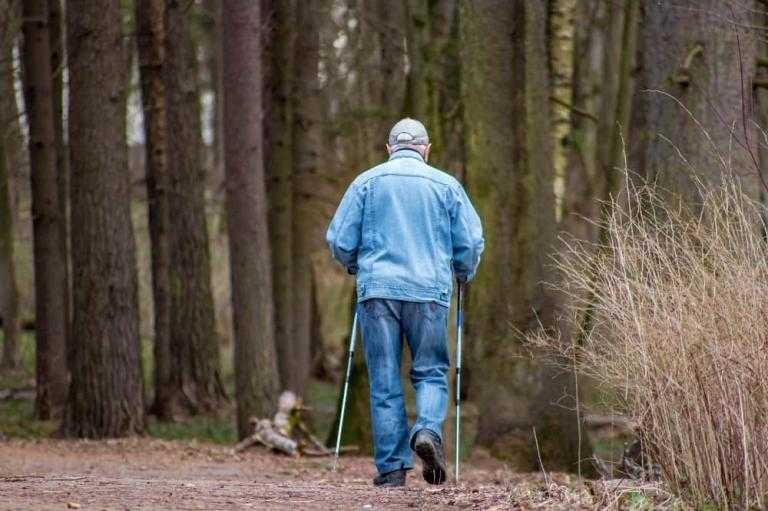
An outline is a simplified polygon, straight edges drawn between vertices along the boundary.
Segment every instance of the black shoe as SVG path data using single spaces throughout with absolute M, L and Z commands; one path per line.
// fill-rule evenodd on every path
M 441 484 L 445 482 L 446 476 L 446 465 L 442 447 L 438 436 L 426 429 L 421 429 L 415 436 L 413 449 L 423 462 L 423 473 L 424 480 L 430 484 Z
M 379 487 L 401 487 L 405 486 L 406 473 L 406 469 L 399 469 L 387 473 L 378 475 L 373 481 L 374 486 Z

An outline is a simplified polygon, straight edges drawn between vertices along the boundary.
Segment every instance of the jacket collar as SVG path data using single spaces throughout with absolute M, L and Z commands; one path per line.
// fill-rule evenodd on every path
M 418 159 L 423 162 L 425 160 L 418 151 L 411 149 L 400 149 L 394 153 L 389 156 L 389 160 L 397 159 L 402 158 L 411 158 Z

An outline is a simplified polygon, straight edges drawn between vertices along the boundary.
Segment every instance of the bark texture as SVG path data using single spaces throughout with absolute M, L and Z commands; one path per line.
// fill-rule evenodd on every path
M 574 50 L 575 34 L 575 19 L 577 0 L 552 0 L 550 4 L 549 27 L 549 62 L 552 81 L 552 137 L 553 161 L 555 177 L 554 183 L 556 218 L 559 222 L 562 217 L 565 191 L 567 162 L 567 146 L 571 132 L 571 107 L 573 96 Z
M 118 437 L 143 432 L 144 414 L 142 366 L 140 351 L 135 244 L 130 216 L 130 197 L 126 142 L 126 54 L 123 44 L 120 1 L 110 0 L 96 3 L 89 0 L 70 0 L 67 4 L 67 37 L 70 77 L 69 130 L 72 197 L 73 332 L 72 377 L 62 431 L 64 435 L 74 437 Z
M 294 1 L 264 1 L 266 8 L 263 14 L 268 32 L 264 40 L 268 48 L 264 61 L 268 72 L 264 76 L 265 132 L 265 160 L 268 188 L 270 242 L 272 251 L 272 263 L 275 336 L 281 387 L 286 387 L 291 379 L 292 366 L 293 314 L 293 187 L 292 106 L 291 95 L 293 84 L 294 19 L 295 9 Z
M 300 395 L 304 394 L 311 367 L 311 326 L 312 250 L 318 245 L 314 238 L 320 234 L 315 227 L 313 205 L 319 180 L 319 154 L 321 145 L 320 120 L 322 106 L 318 78 L 319 48 L 319 0 L 305 0 L 297 3 L 295 61 L 296 77 L 294 89 L 295 105 L 293 116 L 293 161 L 294 165 L 293 218 L 293 335 L 287 380 L 283 382 L 284 387 Z
M 66 347 L 67 319 L 67 278 L 61 214 L 57 176 L 56 134 L 54 119 L 48 5 L 46 0 L 23 1 L 23 82 L 29 132 L 34 250 L 36 339 L 36 416 L 42 419 L 60 417 L 66 400 L 68 381 Z
M 205 212 L 205 174 L 202 162 L 202 144 L 200 112 L 195 50 L 190 32 L 189 3 L 178 0 L 166 0 L 166 39 L 163 71 L 167 102 L 168 142 L 168 169 L 169 175 L 168 204 L 171 212 L 169 236 L 170 258 L 169 275 L 171 295 L 170 302 L 170 317 L 171 389 L 174 413 L 198 414 L 217 410 L 225 396 L 220 377 L 220 361 L 218 341 L 215 331 L 214 305 L 211 287 L 210 251 Z
M 57 181 L 60 222 L 59 222 L 61 249 L 63 255 L 66 290 L 64 299 L 66 323 L 66 332 L 67 360 L 71 359 L 71 266 L 69 240 L 70 219 L 69 214 L 69 171 L 67 149 L 64 136 L 63 95 L 63 77 L 65 65 L 65 51 L 62 0 L 47 0 L 49 9 L 50 59 L 50 64 L 52 76 L 52 95 L 55 137 Z
M 635 169 L 666 189 L 671 199 L 694 205 L 699 199 L 698 181 L 708 184 L 718 185 L 725 174 L 735 176 L 749 195 L 759 198 L 760 187 L 753 155 L 758 147 L 755 126 L 751 119 L 751 84 L 754 79 L 757 39 L 746 27 L 752 26 L 754 13 L 760 11 L 757 2 L 747 1 L 733 5 L 715 0 L 694 1 L 686 0 L 673 7 L 667 4 L 644 3 L 644 17 L 641 29 L 641 43 L 645 49 L 640 74 L 641 88 L 651 92 L 642 92 L 638 102 L 642 116 L 635 119 L 642 145 L 635 162 Z
M 430 156 L 431 162 L 452 172 L 460 178 L 463 173 L 463 137 L 456 131 L 460 123 L 460 75 L 458 53 L 458 12 L 456 0 L 408 0 L 407 32 L 409 70 L 407 76 L 407 89 L 405 94 L 404 115 L 418 118 L 426 124 L 433 147 Z
M 171 356 L 170 352 L 171 320 L 171 292 L 169 272 L 170 264 L 169 231 L 170 227 L 167 117 L 163 71 L 165 52 L 165 0 L 139 0 L 135 1 L 139 68 L 144 119 L 146 180 L 147 188 L 149 228 L 151 243 L 153 304 L 154 308 L 154 401 L 152 407 L 152 412 L 162 419 L 170 419 L 173 415 L 171 385 Z
M 18 112 L 14 92 L 13 51 L 20 21 L 17 2 L 13 0 L 1 0 L 0 5 L 0 118 L 2 122 L 0 126 L 0 314 L 3 330 L 3 345 L 0 369 L 16 369 L 19 364 L 19 293 L 16 272 L 14 249 L 15 238 L 16 204 L 14 190 L 15 174 L 17 170 L 14 166 L 17 162 L 21 137 L 18 119 Z
M 538 466 L 536 440 L 547 470 L 574 470 L 577 464 L 578 448 L 577 422 L 572 411 L 555 404 L 566 395 L 573 395 L 572 377 L 554 372 L 542 359 L 530 360 L 522 354 L 518 336 L 542 324 L 550 328 L 555 322 L 554 298 L 543 285 L 548 278 L 546 263 L 556 240 L 549 110 L 549 87 L 546 63 L 546 4 L 536 2 L 461 1 L 462 35 L 465 41 L 462 74 L 467 136 L 467 185 L 484 223 L 487 243 L 482 268 L 469 290 L 466 332 L 470 375 L 482 371 L 470 389 L 470 398 L 479 398 L 481 420 L 477 440 L 522 470 L 536 470 Z
M 235 342 L 234 361 L 236 388 L 238 433 L 241 439 L 251 434 L 250 418 L 270 416 L 275 412 L 279 388 L 279 380 L 275 349 L 270 256 L 262 139 L 262 43 L 260 3 L 247 0 L 232 0 L 225 3 L 223 14 L 225 159 L 228 221 L 230 249 L 233 311 Z

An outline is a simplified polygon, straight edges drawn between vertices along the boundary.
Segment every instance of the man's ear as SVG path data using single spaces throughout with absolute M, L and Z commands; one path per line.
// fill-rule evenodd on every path
M 426 147 L 423 155 L 425 162 L 428 161 L 429 156 L 432 145 L 431 143 L 426 146 Z
M 386 149 L 388 154 L 390 155 L 392 154 L 392 150 L 389 144 L 385 144 Z

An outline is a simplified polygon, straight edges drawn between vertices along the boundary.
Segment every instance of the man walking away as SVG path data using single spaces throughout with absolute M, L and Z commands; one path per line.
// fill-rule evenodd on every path
M 333 256 L 357 277 L 357 292 L 366 361 L 369 374 L 375 462 L 379 474 L 374 480 L 375 486 L 405 486 L 406 471 L 413 468 L 412 450 L 422 459 L 424 480 L 433 485 L 445 482 L 446 470 L 442 442 L 442 428 L 448 402 L 447 373 L 450 365 L 447 342 L 448 311 L 454 275 L 459 282 L 467 282 L 474 276 L 484 245 L 480 220 L 463 188 L 453 177 L 427 164 L 430 148 L 428 134 L 421 122 L 407 118 L 396 123 L 389 135 L 387 147 L 389 160 L 359 175 L 346 192 L 327 232 L 327 241 Z M 407 340 L 412 358 L 410 377 L 416 394 L 417 420 L 409 432 L 400 375 L 403 334 Z

